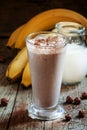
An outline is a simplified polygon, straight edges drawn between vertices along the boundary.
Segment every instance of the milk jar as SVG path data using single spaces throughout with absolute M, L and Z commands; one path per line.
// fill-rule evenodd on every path
M 60 22 L 55 25 L 57 32 L 61 33 L 67 36 L 69 40 L 69 43 L 67 45 L 67 49 L 65 59 L 63 72 L 63 76 L 62 81 L 64 85 L 73 85 L 82 81 L 86 75 L 87 73 L 87 48 L 85 42 L 85 27 L 78 23 L 72 22 Z

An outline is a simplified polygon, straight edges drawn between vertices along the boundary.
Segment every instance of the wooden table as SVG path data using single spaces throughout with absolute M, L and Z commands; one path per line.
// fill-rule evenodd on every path
M 8 38 L 12 31 L 18 27 L 20 25 L 24 23 L 33 16 L 38 13 L 47 9 L 53 8 L 60 8 L 58 7 L 72 9 L 83 14 L 83 15 L 87 17 L 87 15 L 86 0 L 81 1 L 81 0 L 72 6 L 71 5 L 73 4 L 73 0 L 71 1 L 67 0 L 66 2 L 62 0 L 60 1 L 58 5 L 57 4 L 58 0 L 52 0 L 49 4 L 48 0 L 42 4 L 41 3 L 37 3 L 26 1 L 21 0 L 21 2 L 16 2 L 18 1 L 13 2 L 10 0 L 9 1 L 10 4 L 7 2 L 2 1 L 0 7 L 0 55 L 4 55 L 6 59 L 4 63 L 0 63 L 0 99 L 4 97 L 8 99 L 9 100 L 8 105 L 4 107 L 0 107 L 0 130 L 87 130 L 87 100 L 81 100 L 81 104 L 79 105 L 73 105 L 65 104 L 66 96 L 70 94 L 73 98 L 77 97 L 81 97 L 82 93 L 82 92 L 86 91 L 87 93 L 87 78 L 85 77 L 83 81 L 79 84 L 74 86 L 62 86 L 60 98 L 59 103 L 62 104 L 65 109 L 67 113 L 70 113 L 72 117 L 70 121 L 66 122 L 67 121 L 60 121 L 56 120 L 50 121 L 44 121 L 34 120 L 28 117 L 27 108 L 28 104 L 30 104 L 32 96 L 32 89 L 30 86 L 28 89 L 24 89 L 20 84 L 20 80 L 14 83 L 12 83 L 6 79 L 5 75 L 6 69 L 9 63 L 13 58 L 16 54 L 17 52 L 14 48 L 13 50 L 6 48 L 5 43 L 7 42 Z M 85 117 L 83 118 L 78 118 L 78 113 L 80 109 L 84 109 L 85 111 Z M 81 9 L 83 5 L 83 9 L 81 11 Z

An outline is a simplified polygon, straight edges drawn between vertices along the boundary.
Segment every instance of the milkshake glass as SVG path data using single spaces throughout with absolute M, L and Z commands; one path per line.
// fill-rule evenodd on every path
M 26 43 L 28 55 L 29 62 L 31 75 L 32 85 L 32 103 L 28 108 L 29 115 L 31 118 L 45 120 L 59 119 L 63 119 L 65 112 L 63 108 L 58 104 L 58 102 L 60 95 L 61 86 L 63 70 L 64 57 L 66 52 L 67 37 L 61 34 L 49 31 L 41 31 L 43 32 L 38 32 L 29 34 L 26 39 Z

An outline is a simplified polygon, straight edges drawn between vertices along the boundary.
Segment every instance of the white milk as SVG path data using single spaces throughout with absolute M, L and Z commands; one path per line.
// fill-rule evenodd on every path
M 74 44 L 67 44 L 67 50 L 65 58 L 64 68 L 63 77 L 63 83 L 66 83 L 71 84 L 79 82 L 84 78 L 87 73 L 87 49 L 86 47 Z

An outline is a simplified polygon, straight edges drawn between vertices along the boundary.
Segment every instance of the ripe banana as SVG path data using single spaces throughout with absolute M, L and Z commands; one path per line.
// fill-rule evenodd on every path
M 11 81 L 16 81 L 14 80 L 18 79 L 18 76 L 19 78 L 22 74 L 24 68 L 28 60 L 27 55 L 27 48 L 26 47 L 21 50 L 19 52 L 16 56 L 11 62 L 8 66 L 6 72 L 6 76 L 7 78 L 13 80 Z
M 30 69 L 28 61 L 25 67 L 22 75 L 22 79 L 21 84 L 25 86 L 25 87 L 29 87 L 31 84 L 31 82 Z
M 25 39 L 28 34 L 33 32 L 45 30 L 49 30 L 53 28 L 54 28 L 55 24 L 60 21 L 68 21 L 77 22 L 83 25 L 87 28 L 87 19 L 85 17 L 78 13 L 74 11 L 66 9 L 50 9 L 52 10 L 45 11 L 35 16 L 30 20 L 27 22 L 25 26 L 20 33 L 16 41 L 15 48 L 17 48 L 22 49 L 25 45 Z
M 9 38 L 7 44 L 5 44 L 9 47 L 14 48 L 15 43 L 18 37 L 18 36 L 22 30 L 25 25 L 26 24 L 22 25 L 15 30 L 13 32 Z
M 51 32 L 57 32 L 57 29 L 55 28 L 51 30 L 53 31 Z

